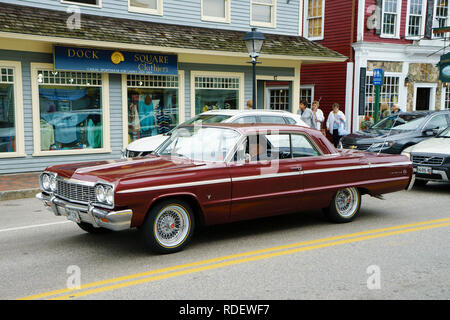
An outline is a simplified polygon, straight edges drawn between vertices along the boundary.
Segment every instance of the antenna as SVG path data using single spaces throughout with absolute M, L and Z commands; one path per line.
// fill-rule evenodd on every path
M 394 122 L 391 127 L 388 133 L 383 142 L 382 146 L 377 154 L 377 157 L 381 152 L 381 150 L 384 146 L 386 142 L 388 137 L 390 136 L 392 129 L 395 125 L 396 122 L 399 117 L 398 113 L 395 118 Z

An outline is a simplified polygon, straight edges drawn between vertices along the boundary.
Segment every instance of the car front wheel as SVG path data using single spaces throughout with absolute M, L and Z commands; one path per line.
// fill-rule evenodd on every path
M 342 223 L 351 221 L 356 217 L 359 212 L 361 203 L 361 195 L 358 189 L 353 187 L 342 189 L 337 191 L 332 200 L 328 208 L 324 209 L 327 216 L 327 218 L 333 222 Z
M 161 202 L 151 209 L 147 218 L 143 225 L 142 230 L 144 241 L 148 248 L 154 252 L 159 253 L 173 253 L 182 250 L 191 239 L 195 225 L 193 213 L 191 206 L 185 201 L 175 199 Z

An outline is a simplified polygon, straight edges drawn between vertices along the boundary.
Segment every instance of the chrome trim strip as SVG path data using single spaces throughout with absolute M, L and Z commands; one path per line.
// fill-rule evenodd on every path
M 72 178 L 68 178 L 58 177 L 61 181 L 68 183 L 77 184 L 86 186 L 90 187 L 94 187 L 97 183 L 98 182 L 90 182 L 76 179 Z
M 295 171 L 297 172 L 280 173 L 270 174 L 259 175 L 247 176 L 242 177 L 232 178 L 232 182 L 237 182 L 241 181 L 254 180 L 263 179 L 280 177 L 293 176 L 297 176 L 302 174 L 304 172 L 300 171 Z
M 175 184 L 165 185 L 150 187 L 140 188 L 125 190 L 118 191 L 117 193 L 128 193 L 139 192 L 152 191 L 164 189 L 170 189 L 184 187 L 190 187 L 194 186 L 207 185 L 225 183 L 231 183 L 231 178 L 226 178 L 222 179 L 218 179 L 206 181 L 202 181 L 185 183 Z

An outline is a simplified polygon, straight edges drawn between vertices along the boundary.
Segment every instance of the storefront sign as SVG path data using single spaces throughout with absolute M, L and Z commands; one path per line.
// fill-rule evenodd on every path
M 439 76 L 439 80 L 440 80 L 445 83 L 449 83 L 450 81 L 450 53 L 444 54 L 446 55 L 441 56 L 440 63 L 439 61 L 438 66 L 440 71 Z
M 138 74 L 157 75 L 177 75 L 177 55 L 169 55 L 140 52 L 135 52 L 116 50 L 105 50 L 89 48 L 70 47 L 54 46 L 54 66 L 55 70 L 67 70 L 93 72 L 110 73 Z

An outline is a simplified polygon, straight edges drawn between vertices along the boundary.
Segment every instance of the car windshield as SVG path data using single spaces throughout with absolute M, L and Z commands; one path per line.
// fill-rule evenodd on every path
M 235 145 L 240 137 L 239 133 L 231 129 L 225 128 L 216 128 L 196 126 L 184 126 L 175 130 L 167 141 L 155 152 L 159 155 L 167 155 L 187 158 L 192 160 L 207 161 L 223 161 L 227 155 Z
M 170 131 L 165 134 L 167 135 L 171 135 L 177 129 L 182 126 L 195 124 L 196 125 L 209 124 L 220 123 L 232 117 L 230 116 L 232 115 L 208 114 L 200 114 L 191 119 L 190 119 L 176 127 Z
M 437 137 L 442 138 L 450 138 L 450 126 L 448 127 L 441 132 Z
M 382 120 L 378 123 L 372 126 L 371 129 L 391 130 L 414 130 L 418 128 L 425 120 L 425 114 L 401 114 L 397 115 L 393 115 L 386 118 Z

